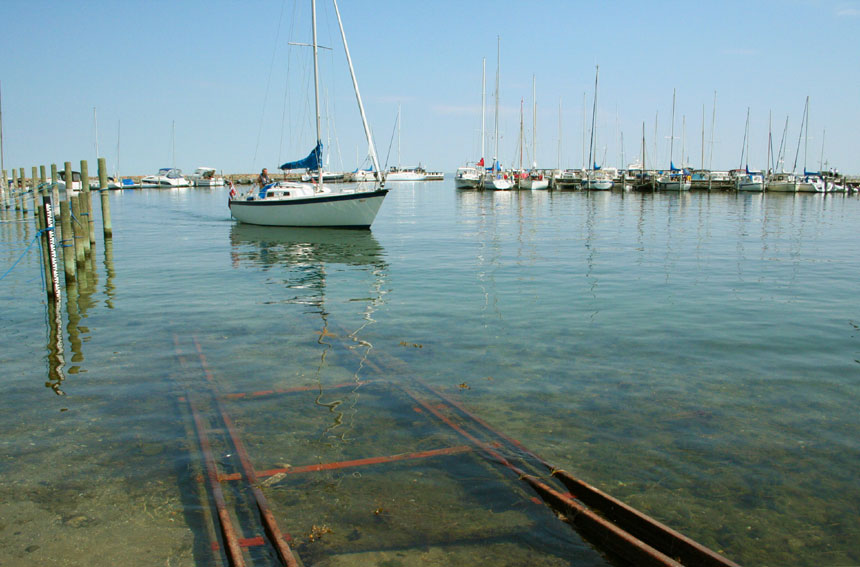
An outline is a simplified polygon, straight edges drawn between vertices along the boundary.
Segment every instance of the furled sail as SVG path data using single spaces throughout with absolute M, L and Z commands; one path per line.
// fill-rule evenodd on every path
M 322 162 L 323 143 L 319 140 L 316 146 L 306 158 L 297 161 L 287 162 L 281 165 L 278 169 L 285 170 L 305 169 L 312 170 L 319 170 Z

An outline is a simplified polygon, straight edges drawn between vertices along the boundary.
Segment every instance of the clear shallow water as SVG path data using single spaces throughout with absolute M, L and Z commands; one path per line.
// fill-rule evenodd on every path
M 381 377 L 402 384 L 417 378 L 447 393 L 538 454 L 744 565 L 847 565 L 860 563 L 860 488 L 855 480 L 860 458 L 860 304 L 855 296 L 860 263 L 856 247 L 860 200 L 855 196 L 794 195 L 563 193 L 457 193 L 450 182 L 400 185 L 390 193 L 371 232 L 306 231 L 242 226 L 229 220 L 225 190 L 134 191 L 111 195 L 114 231 L 111 255 L 98 236 L 95 277 L 64 302 L 63 366 L 54 372 L 36 254 L 30 254 L 0 284 L 0 474 L 0 545 L 9 565 L 141 564 L 200 565 L 219 560 L 210 545 L 212 525 L 195 432 L 186 398 L 199 396 L 203 415 L 216 419 L 207 392 L 240 393 L 308 386 L 306 392 L 225 400 L 258 471 L 460 445 L 463 441 L 424 420 L 396 390 L 359 381 Z M 519 564 L 601 564 L 602 559 L 541 509 L 524 506 L 524 489 L 473 454 L 273 480 L 264 491 L 302 558 L 312 564 L 353 564 L 406 561 L 379 541 L 407 550 L 423 540 L 423 561 L 468 564 L 483 556 Z M 3 272 L 32 240 L 33 227 L 4 210 L 0 227 Z M 333 530 L 310 543 L 313 525 Z M 546 550 L 536 558 L 520 555 L 530 548 Z

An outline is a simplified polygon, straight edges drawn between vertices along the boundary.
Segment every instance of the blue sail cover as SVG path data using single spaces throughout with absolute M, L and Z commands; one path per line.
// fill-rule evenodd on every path
M 291 162 L 287 162 L 281 165 L 279 169 L 284 170 L 304 169 L 313 170 L 319 170 L 322 162 L 323 143 L 319 140 L 316 146 L 307 157 L 301 160 Z
M 674 172 L 676 171 L 680 171 L 680 169 L 675 167 L 673 161 L 670 161 L 670 171 Z

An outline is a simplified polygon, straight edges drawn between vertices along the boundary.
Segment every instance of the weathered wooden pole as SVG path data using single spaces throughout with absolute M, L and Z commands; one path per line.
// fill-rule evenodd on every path
M 81 160 L 81 190 L 79 194 L 79 198 L 81 211 L 81 223 L 85 237 L 83 241 L 83 246 L 86 257 L 90 255 L 91 243 L 90 232 L 91 218 L 90 211 L 88 206 L 90 193 L 88 169 L 88 165 L 86 160 Z
M 73 176 L 71 166 L 71 162 L 64 162 L 65 200 L 69 202 L 70 219 L 71 221 L 70 227 L 73 247 L 74 257 L 77 264 L 84 264 L 83 235 L 80 213 L 79 202 L 77 195 L 72 193 L 73 181 Z
M 112 228 L 107 177 L 106 161 L 105 158 L 98 158 L 98 164 L 99 180 L 104 236 L 106 238 L 112 238 Z
M 84 173 L 86 173 L 86 202 L 88 217 L 87 216 L 88 223 L 89 245 L 90 251 L 95 245 L 95 238 L 94 219 L 92 201 L 92 189 L 89 182 L 88 165 L 86 160 L 82 160 L 81 164 L 82 166 L 82 177 L 84 177 Z
M 61 245 L 63 256 L 65 282 L 67 286 L 76 281 L 76 271 L 74 247 L 74 238 L 71 226 L 71 213 L 68 200 L 60 200 L 62 236 Z
M 55 229 L 54 231 L 55 223 L 52 200 L 50 196 L 46 195 L 42 197 L 42 206 L 41 225 L 45 230 L 42 234 L 42 245 L 46 276 L 46 292 L 49 300 L 59 301 L 61 297 L 57 264 L 56 246 Z
M 51 180 L 52 188 L 51 190 L 55 206 L 55 210 L 58 210 L 59 205 L 61 201 L 59 193 L 58 178 L 58 169 L 56 164 L 51 164 Z
M 40 184 L 44 184 L 47 182 L 46 175 L 46 166 L 44 165 L 40 165 L 40 174 L 39 176 L 40 180 Z
M 38 189 L 37 170 L 37 166 L 32 166 L 31 171 L 31 179 L 32 193 L 33 209 L 38 217 L 40 217 L 41 204 L 38 198 Z
M 18 206 L 16 209 L 20 208 L 25 216 L 28 211 L 26 201 L 24 197 L 24 168 L 19 168 L 18 179 Z

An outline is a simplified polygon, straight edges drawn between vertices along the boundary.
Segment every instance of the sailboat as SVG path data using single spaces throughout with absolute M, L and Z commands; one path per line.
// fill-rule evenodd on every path
M 811 172 L 807 171 L 808 128 L 809 124 L 809 98 L 807 95 L 806 99 L 804 113 L 804 119 L 802 123 L 802 131 L 804 135 L 805 144 L 804 149 L 804 163 L 803 167 L 804 171 L 803 175 L 798 181 L 796 185 L 796 191 L 801 192 L 825 192 L 826 188 L 826 184 L 818 172 Z M 800 138 L 798 141 L 798 154 L 799 152 L 799 146 Z M 796 169 L 797 155 L 796 153 L 795 167 Z
M 497 63 L 495 93 L 495 114 L 494 123 L 495 139 L 493 165 L 485 170 L 482 177 L 482 184 L 485 190 L 511 190 L 513 187 L 513 182 L 509 179 L 507 174 L 503 173 L 497 157 L 499 145 L 499 96 L 500 66 L 500 38 L 497 36 Z
M 750 172 L 748 164 L 749 124 L 750 110 L 748 106 L 744 139 L 742 146 L 741 164 L 743 167 L 738 169 L 735 178 L 736 191 L 755 192 L 759 192 L 763 191 L 764 182 L 763 175 L 758 172 Z
M 613 180 L 600 172 L 600 168 L 596 165 L 594 157 L 595 135 L 595 126 L 597 107 L 597 94 L 599 70 L 599 65 L 596 68 L 591 131 L 589 146 L 589 154 L 588 167 L 591 169 L 586 169 L 584 178 L 581 184 L 582 190 L 610 190 L 613 185 Z
M 232 216 L 240 222 L 257 225 L 310 227 L 369 228 L 374 220 L 388 191 L 384 186 L 384 181 L 379 175 L 380 167 L 361 98 L 337 3 L 333 0 L 344 49 L 377 181 L 367 190 L 361 185 L 336 189 L 319 181 L 323 178 L 320 104 L 318 51 L 316 17 L 316 0 L 311 0 L 315 103 L 316 119 L 316 145 L 307 157 L 297 162 L 286 162 L 280 169 L 304 168 L 317 171 L 316 182 L 280 181 L 253 188 L 249 193 L 237 198 L 231 198 L 228 203 Z
M 690 176 L 689 178 L 683 168 L 679 169 L 674 166 L 673 157 L 674 135 L 675 101 L 675 90 L 673 90 L 672 122 L 670 136 L 670 171 L 658 178 L 657 183 L 658 190 L 671 191 L 678 191 L 689 190 L 692 184 Z M 682 167 L 683 165 L 683 154 L 684 152 L 682 147 Z
M 537 170 L 536 131 L 537 124 L 536 87 L 536 80 L 533 74 L 533 105 L 532 128 L 532 144 L 533 160 L 532 167 L 528 172 L 526 177 L 520 180 L 520 188 L 524 189 L 537 190 L 549 189 L 549 179 L 541 172 Z

